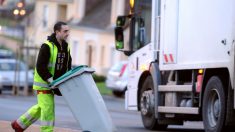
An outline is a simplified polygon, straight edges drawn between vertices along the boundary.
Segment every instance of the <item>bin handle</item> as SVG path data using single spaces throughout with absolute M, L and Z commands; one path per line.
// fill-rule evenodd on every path
M 80 65 L 76 67 L 71 70 L 74 71 L 83 67 L 84 67 L 84 68 L 89 66 L 85 65 Z
M 60 78 L 64 76 L 65 76 L 65 74 L 70 74 L 72 71 L 72 73 L 76 71 L 80 71 L 79 70 L 84 68 L 88 68 L 88 66 L 86 65 L 80 65 L 72 69 L 66 73 L 60 77 Z M 52 88 L 53 88 L 53 87 L 55 83 L 54 81 L 56 80 L 53 81 L 53 82 L 49 84 L 49 87 Z M 92 69 L 92 71 L 88 70 L 90 72 L 94 72 Z M 83 71 L 84 71 L 84 70 L 83 69 Z M 72 77 L 73 77 L 73 76 L 72 75 Z

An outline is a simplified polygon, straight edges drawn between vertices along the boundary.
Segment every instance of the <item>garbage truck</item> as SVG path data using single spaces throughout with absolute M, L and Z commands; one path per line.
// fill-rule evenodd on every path
M 130 8 L 129 14 L 117 17 L 115 29 L 115 48 L 128 56 L 128 79 L 127 90 L 125 93 L 125 109 L 140 111 L 144 128 L 152 130 L 161 130 L 172 124 L 181 125 L 186 121 L 203 121 L 205 132 L 219 132 L 235 128 L 235 113 L 234 115 L 235 103 L 234 91 L 235 83 L 235 73 L 234 69 L 235 57 L 235 0 L 129 0 Z

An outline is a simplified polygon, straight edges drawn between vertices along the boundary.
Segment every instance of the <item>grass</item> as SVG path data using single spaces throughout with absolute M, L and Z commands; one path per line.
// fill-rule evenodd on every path
M 113 92 L 109 89 L 107 89 L 104 82 L 97 82 L 96 84 L 99 90 L 102 95 L 111 95 L 112 93 Z

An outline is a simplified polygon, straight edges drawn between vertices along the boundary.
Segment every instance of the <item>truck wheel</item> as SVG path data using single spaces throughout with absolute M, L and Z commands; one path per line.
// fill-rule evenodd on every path
M 221 80 L 216 76 L 214 76 L 210 78 L 206 86 L 203 99 L 203 105 L 202 110 L 203 118 L 203 122 L 205 129 L 206 132 L 221 132 L 224 126 L 225 114 L 225 107 L 226 109 L 225 102 L 225 94 Z
M 145 128 L 151 130 L 163 130 L 167 128 L 167 125 L 159 125 L 157 119 L 155 118 L 154 109 L 154 90 L 153 81 L 151 76 L 148 76 L 144 82 L 141 90 L 140 97 L 140 106 L 142 121 Z
M 2 90 L 0 90 L 0 94 L 2 94 Z

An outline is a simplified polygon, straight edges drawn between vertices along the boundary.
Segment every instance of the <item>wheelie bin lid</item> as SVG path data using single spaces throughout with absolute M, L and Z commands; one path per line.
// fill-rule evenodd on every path
M 50 82 L 50 87 L 53 88 L 54 88 L 60 84 L 64 82 L 73 77 L 81 75 L 84 73 L 92 73 L 96 71 L 94 69 L 89 67 L 85 65 L 81 65 L 79 66 L 78 66 L 70 70 L 60 77 L 55 80 L 51 83 Z

